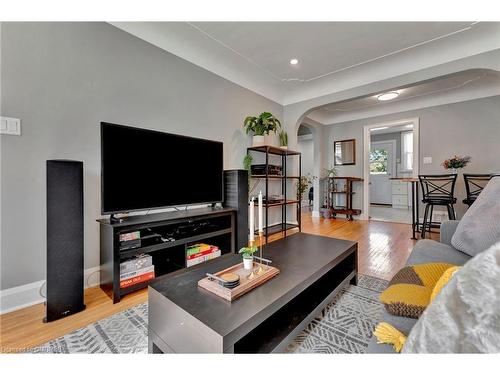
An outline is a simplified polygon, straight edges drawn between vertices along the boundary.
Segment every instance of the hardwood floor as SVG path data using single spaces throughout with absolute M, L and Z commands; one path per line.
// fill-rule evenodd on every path
M 411 235 L 411 226 L 406 224 L 393 223 L 374 221 L 353 221 L 313 218 L 309 213 L 302 214 L 302 228 L 303 232 L 350 240 L 358 242 L 359 256 L 359 273 L 389 280 L 405 263 L 408 256 L 416 241 L 410 239 Z M 114 305 L 109 297 L 97 287 L 85 290 L 86 310 L 79 313 L 51 323 L 42 323 L 45 314 L 44 305 L 40 304 L 9 313 L 0 316 L 0 351 L 5 352 L 17 352 L 41 344 L 111 315 L 147 301 L 147 288 L 127 296 L 119 303 Z M 276 235 L 270 239 L 275 240 L 282 236 Z

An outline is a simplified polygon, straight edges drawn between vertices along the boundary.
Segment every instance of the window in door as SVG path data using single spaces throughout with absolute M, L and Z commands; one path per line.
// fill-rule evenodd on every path
M 369 156 L 370 164 L 370 174 L 387 174 L 388 162 L 388 153 L 386 149 L 375 149 L 370 150 L 370 158 Z

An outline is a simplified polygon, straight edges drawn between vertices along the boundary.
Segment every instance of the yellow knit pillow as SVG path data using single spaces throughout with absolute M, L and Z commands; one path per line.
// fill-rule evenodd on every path
M 452 277 L 458 269 L 462 268 L 458 266 L 454 266 L 447 269 L 440 278 L 437 282 L 431 294 L 430 301 L 432 302 L 445 285 L 450 281 Z
M 394 315 L 412 318 L 419 318 L 431 300 L 431 295 L 436 284 L 445 271 L 455 265 L 443 263 L 429 263 L 404 267 L 391 280 L 387 289 L 379 297 L 384 304 L 388 312 Z

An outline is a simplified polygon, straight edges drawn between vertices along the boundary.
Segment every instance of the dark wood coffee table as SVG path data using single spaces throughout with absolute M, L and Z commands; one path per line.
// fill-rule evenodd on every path
M 259 353 L 283 351 L 292 339 L 331 301 L 344 285 L 357 282 L 357 243 L 327 237 L 298 233 L 266 245 L 263 256 L 273 261 L 272 265 L 280 269 L 279 275 L 236 300 L 229 302 L 197 286 L 197 282 L 207 273 L 214 273 L 242 261 L 240 255 L 230 254 L 200 265 L 157 278 L 149 285 L 149 353 Z

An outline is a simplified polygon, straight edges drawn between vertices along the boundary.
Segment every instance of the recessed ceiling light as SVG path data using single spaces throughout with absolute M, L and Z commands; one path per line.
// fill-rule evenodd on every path
M 398 97 L 399 95 L 399 93 L 394 91 L 390 92 L 389 92 L 378 95 L 377 98 L 380 101 L 386 101 L 394 99 Z
M 376 131 L 381 130 L 388 129 L 387 125 L 386 127 L 379 127 L 370 129 L 370 131 Z
M 291 59 L 289 63 L 292 65 L 297 65 L 298 63 L 298 59 L 294 59 L 296 58 L 292 59 Z

